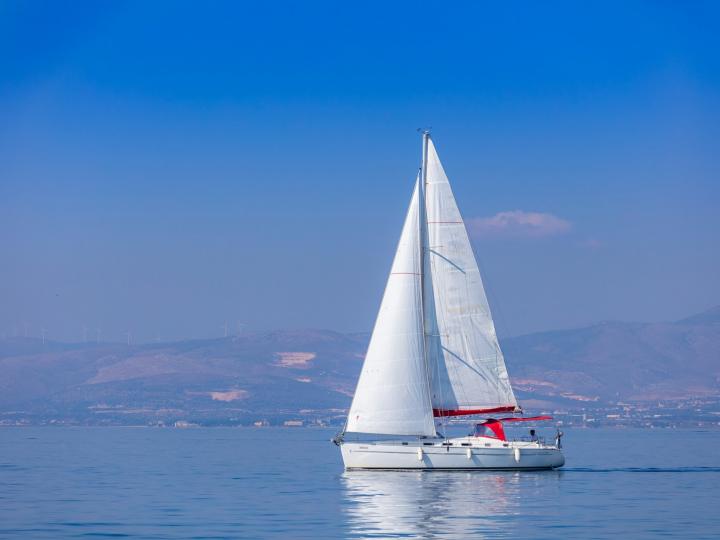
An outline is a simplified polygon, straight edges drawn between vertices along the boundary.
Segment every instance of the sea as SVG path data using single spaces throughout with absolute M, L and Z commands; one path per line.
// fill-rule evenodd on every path
M 493 538 L 566 539 L 720 538 L 720 430 L 566 429 L 563 440 L 567 466 L 557 471 L 536 472 L 344 472 L 338 449 L 330 441 L 333 430 L 306 428 L 224 428 L 23 427 L 0 429 L 0 538 L 25 539 L 106 538 L 178 539 L 273 538 L 291 539 L 348 538 Z

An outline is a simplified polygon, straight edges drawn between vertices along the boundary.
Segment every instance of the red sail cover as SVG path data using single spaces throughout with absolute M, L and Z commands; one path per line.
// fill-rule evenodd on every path
M 518 406 L 512 405 L 498 407 L 479 409 L 455 410 L 451 410 L 434 408 L 433 413 L 435 417 L 439 417 L 460 416 L 464 415 L 487 414 L 501 412 L 515 412 Z

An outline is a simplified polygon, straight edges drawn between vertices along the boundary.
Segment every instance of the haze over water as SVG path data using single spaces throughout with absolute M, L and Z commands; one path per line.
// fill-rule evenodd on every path
M 244 428 L 157 429 L 139 428 L 7 428 L 0 431 L 0 538 L 56 538 L 113 537 L 142 538 L 499 538 L 717 538 L 719 531 L 720 432 L 673 430 L 568 430 L 565 438 L 566 468 L 554 472 L 343 472 L 338 449 L 328 441 L 333 431 L 316 429 Z

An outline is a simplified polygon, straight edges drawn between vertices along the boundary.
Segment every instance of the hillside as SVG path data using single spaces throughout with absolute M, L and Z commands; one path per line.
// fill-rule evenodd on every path
M 206 423 L 247 423 L 264 417 L 276 421 L 297 416 L 339 418 L 349 404 L 367 343 L 367 335 L 315 330 L 258 332 L 232 338 L 130 346 L 118 344 L 44 344 L 38 340 L 17 338 L 0 341 L 0 419 L 3 423 L 65 421 L 95 424 L 111 423 L 140 424 L 181 419 Z M 577 329 L 540 333 L 502 340 L 508 367 L 521 402 L 527 410 L 561 407 L 567 409 L 600 407 L 620 401 L 636 403 L 720 396 L 720 307 L 676 322 L 651 324 L 610 322 Z
M 505 340 L 504 348 L 512 378 L 517 389 L 541 398 L 569 396 L 571 400 L 596 402 L 629 401 L 634 402 L 687 399 L 720 395 L 720 309 L 715 309 L 672 323 L 655 323 L 651 324 L 608 322 L 579 329 L 540 333 Z

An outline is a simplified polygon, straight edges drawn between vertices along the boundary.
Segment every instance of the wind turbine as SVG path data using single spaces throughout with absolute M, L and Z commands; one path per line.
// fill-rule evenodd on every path
M 225 323 L 220 327 L 224 329 L 224 337 L 227 338 L 228 336 L 228 324 L 226 320 Z
M 130 346 L 131 344 L 131 333 L 129 330 L 126 332 L 127 340 L 127 345 Z
M 96 330 L 96 343 L 99 343 L 100 341 L 101 330 L 102 329 L 98 328 Z
M 43 326 L 43 328 L 41 328 L 41 332 L 42 342 L 44 346 L 46 342 L 46 330 Z

